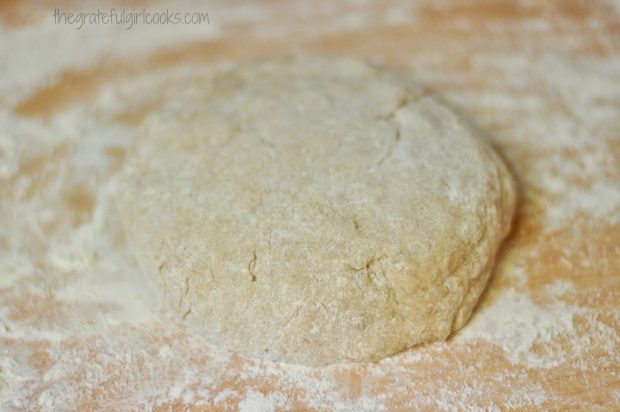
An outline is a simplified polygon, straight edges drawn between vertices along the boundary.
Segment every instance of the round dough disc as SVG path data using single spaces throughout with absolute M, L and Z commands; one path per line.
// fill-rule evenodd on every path
M 166 305 L 215 343 L 247 356 L 312 365 L 336 362 L 376 360 L 423 342 L 444 339 L 466 322 L 489 277 L 498 246 L 509 230 L 515 195 L 514 183 L 502 162 L 464 120 L 408 79 L 351 59 L 299 56 L 265 61 L 205 75 L 181 86 L 175 96 L 146 120 L 127 163 L 118 203 L 131 241 L 141 261 L 158 278 Z

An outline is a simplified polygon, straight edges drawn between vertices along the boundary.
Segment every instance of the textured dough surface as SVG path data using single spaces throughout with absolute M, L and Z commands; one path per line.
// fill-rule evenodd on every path
M 313 365 L 344 361 L 376 360 L 417 344 L 445 338 L 464 325 L 487 282 L 499 244 L 508 232 L 516 195 L 513 182 L 503 163 L 476 135 L 468 123 L 409 80 L 354 60 L 300 56 L 265 61 L 211 74 L 180 89 L 176 97 L 146 120 L 126 167 L 118 202 L 129 236 L 141 261 L 159 280 L 165 302 L 189 324 L 219 345 L 247 356 Z

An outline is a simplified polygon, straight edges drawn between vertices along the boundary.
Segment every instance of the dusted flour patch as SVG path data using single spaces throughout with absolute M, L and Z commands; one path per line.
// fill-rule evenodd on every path
M 354 60 L 291 56 L 209 75 L 191 84 L 146 121 L 128 162 L 118 203 L 129 234 L 140 258 L 159 279 L 166 303 L 196 329 L 224 347 L 249 356 L 315 365 L 341 361 L 375 360 L 423 342 L 443 339 L 466 322 L 488 278 L 498 245 L 508 231 L 514 204 L 513 182 L 499 158 L 477 138 L 465 121 L 409 81 Z

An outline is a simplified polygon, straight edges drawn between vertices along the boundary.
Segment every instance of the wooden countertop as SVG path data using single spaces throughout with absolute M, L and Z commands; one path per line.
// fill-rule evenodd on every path
M 77 3 L 0 2 L 0 101 L 2 130 L 0 138 L 0 405 L 6 410 L 507 410 L 620 410 L 620 3 L 607 1 L 498 1 L 466 0 L 450 1 L 322 2 L 273 0 L 257 3 L 236 1 L 181 5 L 139 1 L 109 3 L 98 8 L 202 10 L 209 13 L 210 24 L 202 27 L 91 26 L 80 29 L 52 22 L 52 10 L 78 8 Z M 359 56 L 409 74 L 474 119 L 509 165 L 519 184 L 520 200 L 512 234 L 503 248 L 497 268 L 470 324 L 448 341 L 416 348 L 375 364 L 340 365 L 314 369 L 246 359 L 226 353 L 184 330 L 184 325 L 160 319 L 151 305 L 152 292 L 140 277 L 107 194 L 140 119 L 174 90 L 175 78 L 195 75 L 203 68 L 270 55 L 305 51 Z

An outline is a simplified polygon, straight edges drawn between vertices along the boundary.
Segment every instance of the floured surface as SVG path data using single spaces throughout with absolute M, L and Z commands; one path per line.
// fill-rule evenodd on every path
M 620 408 L 619 374 L 620 170 L 620 78 L 618 6 L 609 2 L 546 1 L 544 6 L 527 3 L 462 1 L 443 5 L 382 2 L 381 6 L 337 4 L 322 7 L 299 2 L 299 16 L 287 14 L 291 7 L 277 1 L 265 6 L 238 3 L 210 5 L 211 26 L 159 31 L 154 26 L 126 30 L 109 26 L 80 30 L 51 23 L 51 11 L 3 6 L 0 51 L 3 68 L 0 80 L 0 324 L 0 401 L 5 408 L 30 410 L 145 407 L 182 410 L 186 407 L 255 410 L 283 408 L 386 410 L 395 408 L 460 409 L 473 405 L 481 407 L 616 409 Z M 174 79 L 198 75 L 202 63 L 217 65 L 290 50 L 335 52 L 375 59 L 412 75 L 477 119 L 512 169 L 520 184 L 521 200 L 515 231 L 503 252 L 496 273 L 469 325 L 447 342 L 418 348 L 377 363 L 311 369 L 249 360 L 227 354 L 177 325 L 159 318 L 152 288 L 127 251 L 118 216 L 110 203 L 124 155 L 134 135 L 136 123 L 167 93 Z

